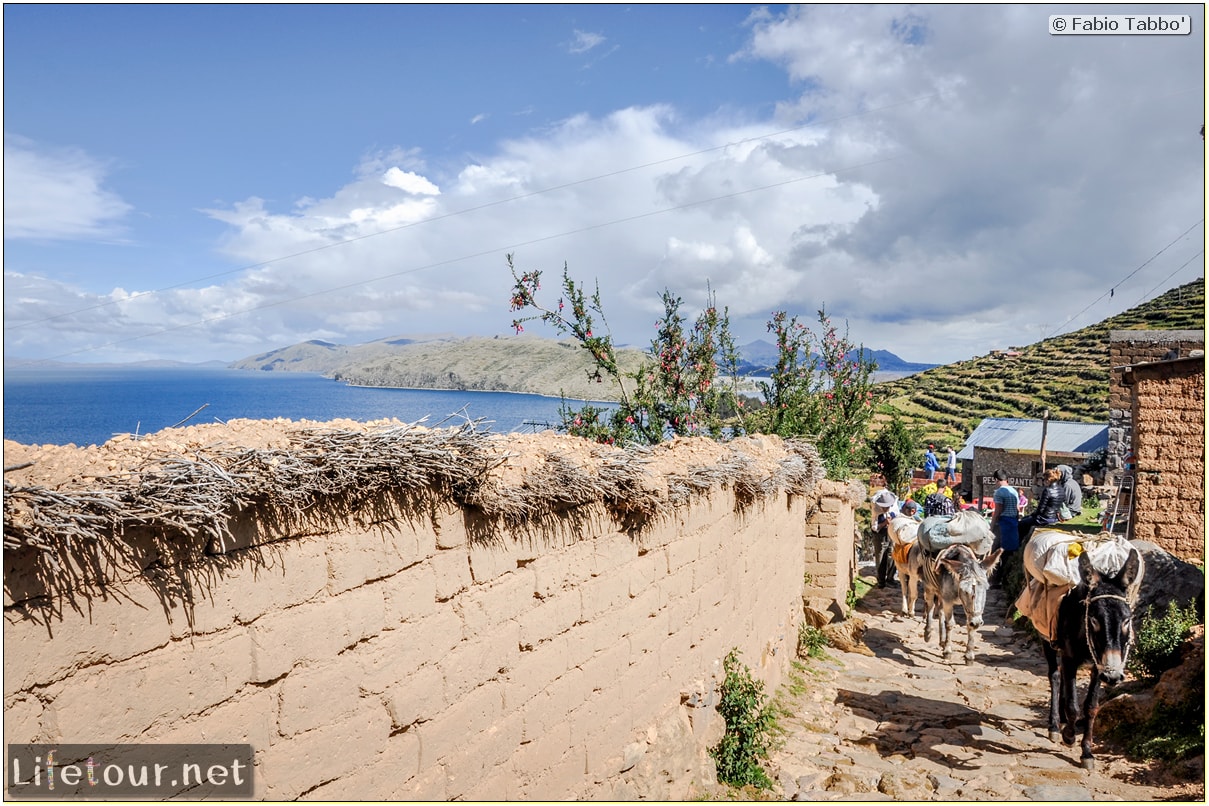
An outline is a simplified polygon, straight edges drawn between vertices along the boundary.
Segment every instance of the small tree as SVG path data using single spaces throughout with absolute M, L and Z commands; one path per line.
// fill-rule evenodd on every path
M 563 293 L 554 309 L 545 307 L 537 301 L 541 271 L 517 274 L 510 254 L 507 259 L 515 281 L 511 303 L 512 311 L 535 310 L 534 314 L 513 320 L 513 325 L 519 334 L 526 322 L 538 319 L 577 340 L 592 357 L 595 378 L 612 377 L 619 387 L 620 405 L 610 412 L 592 405 L 573 408 L 565 402 L 559 410 L 567 433 L 611 443 L 655 444 L 668 435 L 707 434 L 718 439 L 725 430 L 724 412 L 742 409 L 738 394 L 737 350 L 729 330 L 728 310 L 719 313 L 713 292 L 709 291 L 708 304 L 690 329 L 680 311 L 683 301 L 666 290 L 663 295 L 664 315 L 657 323 L 657 334 L 651 345 L 652 360 L 628 375 L 620 370 L 611 336 L 598 332 L 593 313 L 607 329 L 598 290 L 589 298 L 563 267 Z M 719 380 L 719 358 L 730 373 L 729 382 Z M 742 422 L 734 422 L 731 431 L 742 431 Z
M 823 385 L 815 399 L 818 403 L 817 447 L 831 479 L 846 478 L 855 466 L 869 430 L 873 415 L 872 375 L 878 365 L 867 357 L 863 345 L 858 347 L 849 340 L 847 328 L 841 337 L 823 308 L 818 313 L 822 334 L 820 341 L 820 366 Z
M 921 437 L 919 428 L 908 428 L 896 412 L 889 422 L 882 426 L 872 438 L 868 440 L 866 454 L 866 464 L 869 469 L 884 476 L 888 489 L 900 496 L 906 493 L 912 468 L 914 467 L 915 445 Z
M 507 259 L 515 281 L 511 303 L 513 311 L 536 311 L 512 322 L 519 334 L 527 321 L 538 319 L 575 338 L 592 356 L 595 378 L 612 377 L 620 387 L 620 404 L 603 423 L 604 410 L 591 406 L 561 408 L 565 429 L 570 433 L 607 442 L 659 443 L 667 435 L 707 434 L 717 438 L 727 433 L 760 432 L 814 440 L 830 479 L 846 478 L 853 468 L 873 415 L 871 377 L 876 365 L 833 326 L 824 309 L 817 312 L 822 334 L 817 336 L 784 312 L 775 312 L 767 328 L 776 333 L 779 360 L 769 383 L 761 384 L 766 407 L 748 415 L 738 394 L 738 355 L 729 330 L 728 310 L 719 310 L 711 289 L 707 304 L 690 330 L 680 312 L 683 301 L 666 290 L 663 295 L 664 315 L 656 324 L 657 334 L 651 345 L 652 360 L 634 373 L 621 373 L 611 337 L 596 332 L 594 315 L 605 323 L 598 290 L 589 298 L 563 269 L 563 294 L 555 308 L 545 307 L 537 301 L 541 271 L 517 273 L 510 254 Z M 809 349 L 813 341 L 820 347 L 817 354 Z

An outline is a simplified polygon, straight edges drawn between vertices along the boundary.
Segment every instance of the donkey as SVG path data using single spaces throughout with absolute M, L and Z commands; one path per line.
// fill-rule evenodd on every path
M 913 619 L 920 584 L 923 580 L 919 569 L 912 567 L 909 561 L 909 551 L 916 541 L 920 524 L 912 518 L 898 515 L 889 522 L 887 531 L 891 541 L 891 553 L 897 572 L 902 593 L 902 615 Z
M 1088 552 L 1079 556 L 1080 583 L 1060 603 L 1054 642 L 1043 642 L 1049 672 L 1050 696 L 1049 737 L 1055 744 L 1060 737 L 1066 745 L 1074 745 L 1076 731 L 1082 728 L 1081 757 L 1083 769 L 1095 770 L 1095 759 L 1091 751 L 1094 722 L 1099 709 L 1100 684 L 1115 685 L 1123 680 L 1132 638 L 1132 611 L 1128 594 L 1143 570 L 1140 553 L 1132 551 L 1118 573 L 1111 577 L 1094 569 Z M 1082 716 L 1076 711 L 1076 679 L 1079 669 L 1086 664 L 1091 664 L 1091 678 L 1082 707 Z
M 1002 555 L 1002 549 L 998 549 L 981 560 L 967 544 L 955 544 L 943 549 L 934 558 L 925 552 L 918 540 L 909 551 L 908 564 L 922 576 L 924 584 L 925 641 L 931 640 L 933 619 L 938 622 L 938 636 L 943 659 L 947 661 L 951 658 L 950 638 L 954 620 L 954 608 L 960 602 L 965 615 L 967 631 L 967 642 L 964 657 L 966 664 L 973 662 L 976 632 L 983 622 L 983 616 L 989 584 L 988 575 L 994 568 Z

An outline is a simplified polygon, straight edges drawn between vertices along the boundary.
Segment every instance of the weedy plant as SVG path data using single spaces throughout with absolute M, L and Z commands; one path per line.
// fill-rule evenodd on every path
M 826 634 L 820 629 L 804 623 L 799 627 L 798 646 L 798 657 L 803 658 L 809 657 L 814 658 L 825 658 L 825 649 L 829 644 Z
M 1182 701 L 1161 703 L 1144 723 L 1124 723 L 1111 733 L 1124 744 L 1129 755 L 1140 758 L 1177 761 L 1205 752 L 1204 681 L 1199 680 L 1187 690 Z M 1169 602 L 1163 612 L 1156 614 L 1152 609 L 1141 619 L 1128 665 L 1129 672 L 1152 681 L 1179 663 L 1182 645 L 1194 626 L 1202 620 L 1193 601 L 1183 608 L 1174 602 Z
M 740 652 L 733 648 L 724 659 L 725 676 L 721 688 L 721 695 L 717 710 L 724 718 L 726 729 L 721 741 L 709 751 L 716 764 L 718 780 L 734 787 L 752 786 L 758 789 L 772 789 L 772 783 L 760 762 L 767 760 L 778 730 L 777 711 L 764 693 L 764 682 L 753 679 L 749 669 L 739 659 Z
M 1163 613 L 1156 615 L 1152 608 L 1141 620 L 1128 662 L 1128 670 L 1139 677 L 1155 678 L 1178 663 L 1181 645 L 1194 626 L 1202 621 L 1193 601 L 1183 608 L 1171 600 Z

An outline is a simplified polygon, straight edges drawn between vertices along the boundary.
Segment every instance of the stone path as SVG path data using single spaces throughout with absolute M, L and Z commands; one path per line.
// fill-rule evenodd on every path
M 1005 599 L 1000 591 L 990 591 L 975 662 L 967 667 L 960 656 L 965 644 L 964 626 L 954 632 L 954 664 L 942 661 L 936 639 L 924 644 L 922 617 L 909 620 L 897 614 L 900 596 L 896 587 L 868 592 L 855 611 L 868 625 L 863 640 L 871 655 L 827 649 L 827 658 L 807 661 L 806 691 L 796 697 L 793 717 L 782 722 L 789 732 L 770 764 L 783 798 L 791 800 L 1040 801 L 1148 801 L 1182 799 L 1186 789 L 1166 787 L 1146 768 L 1097 747 L 1097 770 L 1087 773 L 1079 764 L 1079 748 L 1050 743 L 1047 735 L 1048 687 L 1044 654 L 1026 635 L 1004 624 Z

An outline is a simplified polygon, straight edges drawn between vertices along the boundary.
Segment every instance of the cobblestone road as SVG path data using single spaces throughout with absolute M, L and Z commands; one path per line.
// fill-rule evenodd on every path
M 772 758 L 772 770 L 787 800 L 1035 801 L 1121 800 L 1126 801 L 1186 800 L 1195 787 L 1164 785 L 1151 770 L 1098 748 L 1096 771 L 1082 770 L 1078 748 L 1051 743 L 1047 737 L 1048 687 L 1044 654 L 1026 634 L 1004 624 L 1005 599 L 999 591 L 991 591 L 974 664 L 963 663 L 965 628 L 955 630 L 953 663 L 942 661 L 935 637 L 925 645 L 921 616 L 911 621 L 896 614 L 900 597 L 897 587 L 870 591 L 855 610 L 868 626 L 863 640 L 871 655 L 827 649 L 828 658 L 808 661 L 807 691 L 798 697 L 783 746 Z M 1204 801 L 1203 787 L 1195 798 Z

